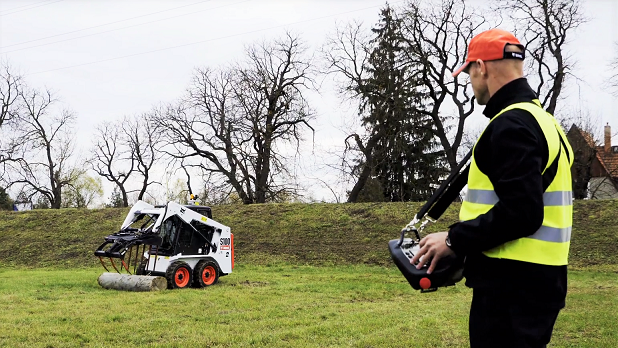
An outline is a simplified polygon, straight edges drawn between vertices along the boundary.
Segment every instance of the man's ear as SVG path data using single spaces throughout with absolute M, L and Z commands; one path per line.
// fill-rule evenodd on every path
M 475 63 L 476 63 L 475 66 L 478 70 L 481 76 L 486 77 L 487 75 L 487 67 L 485 63 L 485 62 L 480 59 L 477 59 Z

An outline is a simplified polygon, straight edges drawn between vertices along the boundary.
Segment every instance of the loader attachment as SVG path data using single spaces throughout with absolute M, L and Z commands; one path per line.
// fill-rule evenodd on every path
M 104 260 L 108 260 L 114 270 L 118 273 L 122 273 L 124 270 L 130 274 L 138 274 L 140 269 L 146 269 L 147 264 L 142 264 L 150 259 L 148 257 L 154 248 L 155 252 L 161 244 L 161 239 L 158 235 L 148 234 L 146 235 L 135 232 L 127 231 L 121 231 L 105 237 L 104 242 L 95 250 L 94 255 L 98 257 L 105 270 L 110 272 Z M 118 265 L 116 264 L 115 259 L 117 259 Z
M 128 221 L 128 225 L 119 231 L 106 237 L 101 245 L 95 250 L 94 255 L 98 257 L 102 265 L 107 272 L 111 272 L 105 263 L 108 259 L 111 266 L 117 273 L 121 273 L 125 271 L 130 274 L 141 274 L 140 270 L 145 270 L 150 256 L 154 248 L 155 254 L 162 242 L 161 236 L 152 230 L 159 216 L 155 214 L 142 213 L 141 211 L 135 211 L 131 220 Z

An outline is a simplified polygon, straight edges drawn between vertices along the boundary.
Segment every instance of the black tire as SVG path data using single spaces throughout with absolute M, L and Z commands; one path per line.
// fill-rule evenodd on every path
M 137 275 L 147 275 L 146 267 L 147 265 L 148 260 L 146 259 L 145 259 L 141 261 L 137 267 L 135 273 Z
M 194 282 L 194 287 L 205 287 L 213 285 L 217 283 L 220 275 L 220 271 L 218 265 L 215 261 L 211 260 L 202 260 L 196 265 L 193 276 Z
M 176 289 L 189 287 L 192 283 L 192 271 L 188 264 L 182 261 L 175 261 L 166 269 L 166 276 L 168 287 L 168 289 Z
M 135 272 L 135 275 L 146 275 L 145 272 L 145 265 L 144 263 L 140 263 L 137 268 Z

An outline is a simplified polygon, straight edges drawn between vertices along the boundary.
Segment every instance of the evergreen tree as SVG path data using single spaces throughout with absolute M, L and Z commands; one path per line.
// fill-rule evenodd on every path
M 124 201 L 122 196 L 120 192 L 117 187 L 115 187 L 110 197 L 110 201 L 106 206 L 109 208 L 116 208 L 123 207 L 124 205 Z
M 0 187 L 0 210 L 13 210 L 13 201 L 3 187 Z
M 415 201 L 428 199 L 433 192 L 432 186 L 439 181 L 440 176 L 447 173 L 444 163 L 444 156 L 437 143 L 431 128 L 432 122 L 430 118 L 419 111 L 423 108 L 426 93 L 420 89 L 420 82 L 410 74 L 415 67 L 407 60 L 402 59 L 406 49 L 401 30 L 401 21 L 395 17 L 391 8 L 387 5 L 381 12 L 381 18 L 377 26 L 371 30 L 376 35 L 371 42 L 373 48 L 369 56 L 367 69 L 369 76 L 359 87 L 359 92 L 363 97 L 363 104 L 360 110 L 365 111 L 362 120 L 363 125 L 376 136 L 370 163 L 360 163 L 371 166 L 371 173 L 379 182 L 385 201 Z

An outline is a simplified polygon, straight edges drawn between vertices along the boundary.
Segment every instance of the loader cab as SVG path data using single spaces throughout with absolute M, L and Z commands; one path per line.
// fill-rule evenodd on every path
M 195 205 L 185 205 L 183 206 L 198 213 L 210 219 L 212 219 L 212 212 L 211 208 L 207 206 Z M 155 208 L 165 208 L 165 205 L 156 205 Z
M 151 232 L 153 229 L 160 214 L 145 213 L 135 214 L 135 215 L 132 221 L 128 227 L 128 229 L 133 229 L 145 232 Z
M 163 241 L 156 251 L 158 255 L 167 256 L 171 256 L 179 254 L 189 255 L 209 254 L 210 248 L 206 246 L 211 243 L 214 232 L 214 228 L 195 221 L 190 225 L 185 222 L 176 216 L 172 216 L 162 223 L 160 235 Z
M 210 207 L 203 205 L 188 204 L 183 207 L 188 208 L 199 214 L 203 215 L 208 218 L 212 220 L 212 209 L 210 209 Z M 155 205 L 155 208 L 165 208 L 165 205 Z
M 184 206 L 202 215 L 208 217 L 206 218 L 212 219 L 212 213 L 211 208 L 207 206 L 195 205 L 186 205 Z

